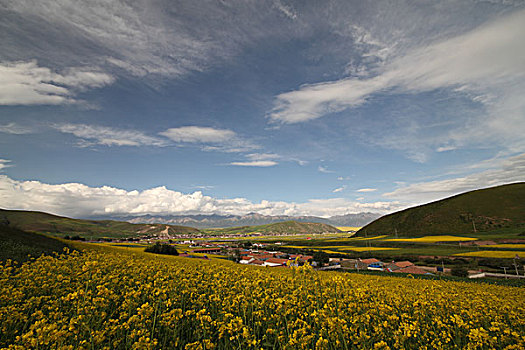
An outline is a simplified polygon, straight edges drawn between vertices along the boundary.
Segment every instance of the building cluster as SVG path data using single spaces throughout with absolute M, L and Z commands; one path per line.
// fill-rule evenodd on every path
M 278 267 L 301 266 L 308 262 L 311 263 L 313 262 L 313 257 L 308 255 L 294 254 L 287 254 L 282 252 L 274 251 L 244 250 L 240 252 L 240 258 L 239 263 L 243 264 L 273 267 Z
M 330 266 L 333 266 L 332 269 L 338 268 L 343 269 L 351 269 L 360 270 L 379 271 L 396 273 L 419 274 L 428 274 L 438 272 L 438 267 L 415 266 L 411 261 L 401 261 L 397 262 L 393 261 L 388 263 L 383 262 L 375 258 L 361 259 L 330 258 Z

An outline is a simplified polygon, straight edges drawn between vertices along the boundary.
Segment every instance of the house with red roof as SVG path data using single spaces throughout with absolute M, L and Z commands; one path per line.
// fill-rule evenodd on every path
M 424 270 L 413 265 L 414 266 L 410 266 L 402 268 L 393 271 L 391 272 L 397 273 L 416 274 L 427 274 L 428 272 Z
M 268 266 L 272 267 L 279 266 L 286 266 L 289 260 L 287 259 L 273 258 L 269 258 L 265 261 L 264 262 L 264 266 Z

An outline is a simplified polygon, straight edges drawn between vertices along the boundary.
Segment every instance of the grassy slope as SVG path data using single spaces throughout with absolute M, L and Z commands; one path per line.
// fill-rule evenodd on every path
M 512 236 L 525 231 L 525 182 L 473 191 L 424 205 L 408 209 L 382 217 L 367 225 L 357 232 L 356 236 L 394 235 L 396 228 L 398 236 L 412 237 L 416 236 L 450 234 L 459 234 L 470 235 L 482 232 L 490 232 L 496 234 L 500 231 Z M 475 224 L 477 232 L 473 232 Z
M 182 226 L 154 224 L 133 224 L 125 222 L 105 220 L 107 221 L 99 221 L 72 219 L 39 212 L 7 210 L 0 209 L 0 223 L 13 228 L 17 228 L 26 231 L 44 233 L 56 236 L 72 235 L 79 235 L 88 238 L 110 237 L 114 238 L 133 237 L 147 235 L 156 235 L 165 230 L 166 226 L 169 226 L 169 233 L 194 233 L 199 231 L 194 228 Z
M 0 262 L 9 259 L 21 262 L 25 261 L 29 259 L 28 254 L 33 257 L 37 257 L 43 254 L 51 254 L 54 252 L 62 252 L 64 248 L 69 246 L 58 240 L 39 234 L 27 232 L 23 231 L 3 225 L 0 225 Z
M 253 233 L 272 234 L 314 234 L 312 233 L 341 232 L 336 228 L 327 224 L 317 223 L 305 223 L 293 221 L 282 222 L 256 226 L 248 226 L 209 230 L 205 230 L 205 232 L 216 235 L 227 234 L 249 234 Z

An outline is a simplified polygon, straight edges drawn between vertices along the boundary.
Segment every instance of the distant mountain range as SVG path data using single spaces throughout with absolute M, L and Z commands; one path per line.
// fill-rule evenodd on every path
M 335 226 L 351 226 L 360 227 L 365 225 L 380 217 L 380 214 L 370 213 L 365 213 L 349 214 L 324 218 L 312 216 L 271 216 L 254 213 L 240 216 L 234 215 L 195 215 L 173 216 L 158 216 L 148 215 L 137 217 L 127 217 L 113 218 L 116 220 L 123 220 L 132 223 L 162 224 L 190 226 L 201 229 L 208 228 L 219 228 L 245 226 L 262 225 L 286 221 L 291 221 L 315 223 L 320 223 Z
M 357 232 L 357 236 L 391 235 L 408 236 L 441 235 L 446 234 L 473 234 L 485 232 L 502 233 L 514 233 L 520 235 L 525 235 L 525 182 L 521 182 L 472 191 L 427 204 L 407 209 L 381 217 L 367 225 Z

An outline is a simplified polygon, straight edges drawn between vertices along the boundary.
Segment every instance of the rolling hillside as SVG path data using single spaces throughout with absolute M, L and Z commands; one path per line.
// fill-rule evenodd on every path
M 0 261 L 4 261 L 8 259 L 14 260 L 18 262 L 23 262 L 29 259 L 29 255 L 32 257 L 38 257 L 43 254 L 48 255 L 55 252 L 59 253 L 69 246 L 60 241 L 43 235 L 23 231 L 0 224 Z
M 216 235 L 223 234 L 252 234 L 256 233 L 267 234 L 303 234 L 326 233 L 336 233 L 341 231 L 330 225 L 319 223 L 307 223 L 292 221 L 286 221 L 284 222 L 254 226 L 245 226 L 210 230 L 206 230 L 205 232 Z
M 127 222 L 113 221 L 109 220 L 101 221 L 73 219 L 40 212 L 23 211 L 13 210 L 4 210 L 0 209 L 0 224 L 8 227 L 30 232 L 44 233 L 49 235 L 61 237 L 78 235 L 87 239 L 94 239 L 103 237 L 112 238 L 120 238 L 144 236 L 166 236 L 170 234 L 195 233 L 200 231 L 191 227 L 160 224 L 132 224 Z
M 438 201 L 408 209 L 384 216 L 367 225 L 357 232 L 356 236 L 395 235 L 408 237 L 428 235 L 455 234 L 468 234 L 485 232 L 510 231 L 519 231 L 518 234 L 525 232 L 525 182 L 521 182 L 468 192 Z

